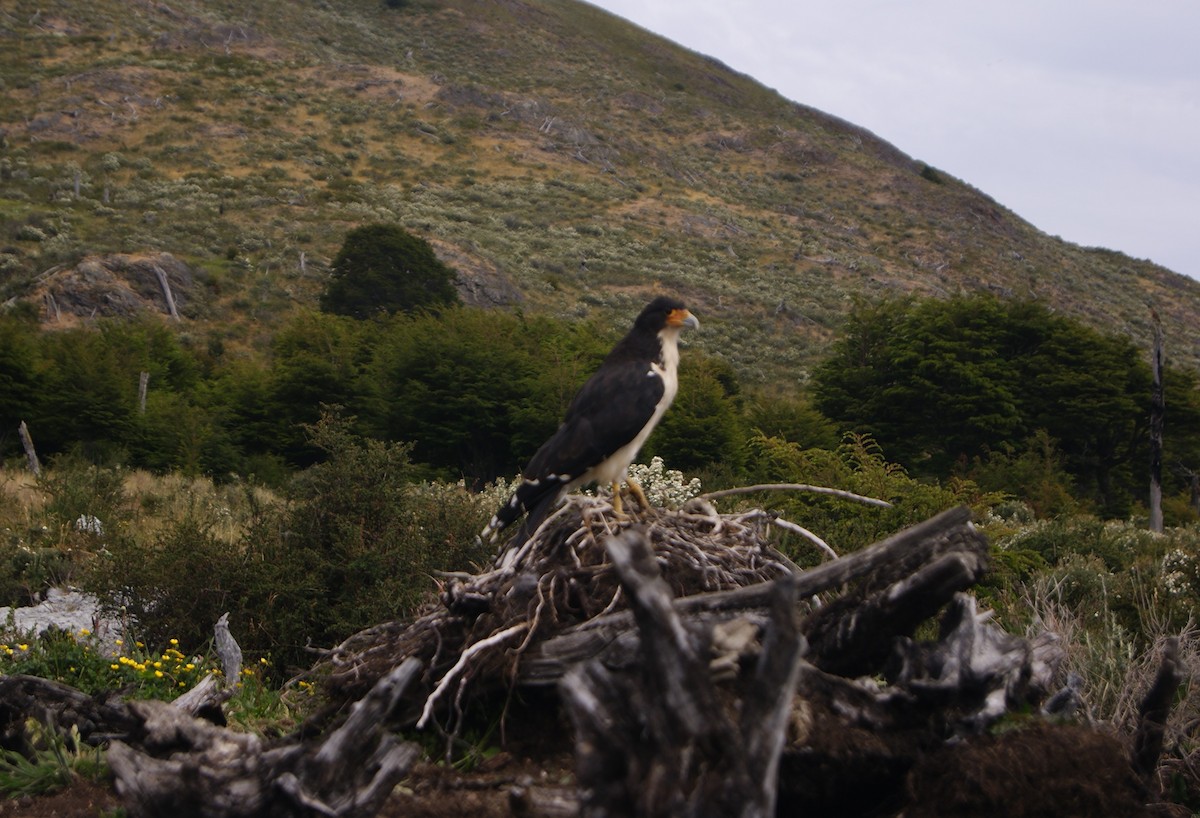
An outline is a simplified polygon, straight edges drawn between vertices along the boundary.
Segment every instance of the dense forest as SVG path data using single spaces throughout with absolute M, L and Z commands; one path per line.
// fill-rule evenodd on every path
M 300 315 L 282 329 L 263 355 L 231 355 L 155 321 L 102 320 L 96 327 L 43 333 L 31 317 L 9 313 L 0 318 L 0 413 L 5 457 L 20 455 L 17 425 L 25 421 L 41 457 L 75 454 L 94 462 L 228 479 L 236 475 L 274 486 L 321 457 L 304 432 L 327 407 L 336 407 L 362 436 L 410 444 L 421 474 L 476 486 L 513 475 L 555 427 L 572 393 L 603 356 L 621 328 L 448 304 L 437 310 L 379 311 L 363 319 L 320 311 Z M 767 438 L 808 449 L 836 450 L 845 434 L 866 435 L 913 477 L 934 482 L 962 478 L 1028 503 L 1043 515 L 1081 508 L 1108 517 L 1127 517 L 1144 506 L 1148 481 L 1151 368 L 1128 338 L 1108 336 L 1035 303 L 974 296 L 943 300 L 900 300 L 859 307 L 832 352 L 802 388 L 770 392 L 741 383 L 737 371 L 719 359 L 688 350 L 683 357 L 681 396 L 644 453 L 716 486 L 780 479 L 750 453 L 752 440 Z M 1193 478 L 1200 466 L 1200 396 L 1191 370 L 1167 367 L 1165 478 L 1169 522 L 1194 519 Z M 144 395 L 138 396 L 142 373 L 149 373 Z

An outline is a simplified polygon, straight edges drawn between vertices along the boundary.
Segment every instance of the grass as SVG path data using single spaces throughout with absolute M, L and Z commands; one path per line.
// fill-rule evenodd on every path
M 26 723 L 25 732 L 32 748 L 28 755 L 14 750 L 0 748 L 0 794 L 11 797 L 45 795 L 68 787 L 79 777 L 99 783 L 107 777 L 108 769 L 102 748 L 88 746 L 81 740 L 77 727 L 65 735 L 32 720 Z

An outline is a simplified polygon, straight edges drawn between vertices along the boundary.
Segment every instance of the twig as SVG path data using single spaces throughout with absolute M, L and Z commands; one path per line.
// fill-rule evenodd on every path
M 454 680 L 464 669 L 471 658 L 478 653 L 492 646 L 504 641 L 529 627 L 529 622 L 521 622 L 473 644 L 462 652 L 458 660 L 452 668 L 445 674 L 436 687 L 426 700 L 421 716 L 416 725 L 418 729 L 423 729 L 432 715 L 433 707 L 436 702 Z
M 892 504 L 886 501 L 857 494 L 842 490 L 804 484 L 786 484 L 764 484 L 720 490 L 703 494 L 693 499 L 702 500 L 711 500 L 723 497 L 770 491 L 798 491 L 823 494 L 878 507 L 891 508 Z
M 823 552 L 832 559 L 838 559 L 838 555 L 822 538 L 805 528 L 799 525 L 778 517 L 774 517 L 771 521 L 776 526 L 800 535 L 815 545 Z

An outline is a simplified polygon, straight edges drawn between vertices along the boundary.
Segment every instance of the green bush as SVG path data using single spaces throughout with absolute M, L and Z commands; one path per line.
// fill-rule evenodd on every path
M 297 476 L 291 486 L 288 504 L 275 515 L 267 515 L 246 537 L 247 595 L 241 607 L 241 626 L 253 645 L 269 648 L 281 664 L 306 666 L 312 662 L 305 646 L 332 646 L 361 628 L 408 616 L 435 591 L 434 571 L 467 569 L 487 559 L 488 553 L 477 551 L 476 534 L 493 509 L 484 509 L 463 487 L 415 483 L 419 473 L 410 461 L 408 445 L 360 438 L 351 431 L 351 420 L 328 414 L 310 429 L 312 441 L 328 458 Z
M 110 538 L 102 555 L 93 562 L 85 586 L 99 596 L 106 615 L 125 621 L 138 639 L 149 644 L 165 644 L 174 637 L 188 644 L 202 644 L 211 637 L 216 620 L 226 611 L 239 611 L 252 586 L 254 571 L 243 548 L 213 534 L 213 522 L 191 512 L 149 541 L 131 537 Z
M 849 434 L 838 450 L 804 449 L 789 441 L 757 435 L 750 440 L 749 470 L 754 483 L 799 483 L 843 490 L 892 503 L 892 508 L 879 508 L 817 494 L 786 492 L 755 500 L 768 508 L 780 510 L 786 518 L 803 526 L 824 539 L 841 554 L 857 550 L 909 525 L 917 523 L 951 507 L 969 504 L 981 517 L 985 510 L 1003 499 L 1001 495 L 985 493 L 970 481 L 953 479 L 945 485 L 913 479 L 900 465 L 887 461 L 880 447 L 869 437 Z
M 1096 557 L 1109 573 L 1115 573 L 1130 569 L 1139 558 L 1161 552 L 1162 537 L 1136 525 L 1119 521 L 1106 521 L 1087 515 L 1078 515 L 1039 521 L 998 542 L 999 547 L 1012 551 L 1028 551 L 1038 554 L 1049 565 L 1053 566 L 1072 556 Z
M 1045 431 L 1040 431 L 1020 448 L 1007 443 L 976 458 L 964 474 L 986 490 L 1009 493 L 1026 503 L 1038 517 L 1049 518 L 1077 512 L 1081 508 L 1073 493 L 1073 478 L 1066 470 L 1056 444 Z
M 459 299 L 454 286 L 455 272 L 439 260 L 428 242 L 395 225 L 373 224 L 355 229 L 348 234 L 332 265 L 331 279 L 320 300 L 321 309 L 328 312 L 360 318 L 367 318 L 382 313 L 411 312 L 427 308 L 433 309 L 457 303 Z

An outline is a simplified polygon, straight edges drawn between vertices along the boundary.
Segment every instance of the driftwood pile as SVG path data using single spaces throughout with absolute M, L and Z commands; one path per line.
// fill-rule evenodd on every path
M 396 732 L 437 729 L 450 736 L 463 729 L 469 704 L 518 687 L 554 691 L 574 737 L 576 786 L 513 788 L 512 808 L 517 815 L 648 816 L 891 815 L 988 814 L 967 800 L 981 790 L 952 775 L 965 793 L 946 790 L 946 747 L 979 734 L 1009 712 L 1068 714 L 1079 701 L 1074 687 L 1056 691 L 1061 650 L 1052 634 L 1023 639 L 995 628 L 967 592 L 986 571 L 988 546 L 963 509 L 951 510 L 860 551 L 802 571 L 770 545 L 769 532 L 784 523 L 763 510 L 721 515 L 704 500 L 677 511 L 649 510 L 642 519 L 615 521 L 603 499 L 574 496 L 526 542 L 502 552 L 488 572 L 445 578 L 438 603 L 410 622 L 381 624 L 348 638 L 313 668 L 332 704 L 294 735 L 270 742 L 224 729 L 168 704 L 89 700 L 29 679 L 0 681 L 0 736 L 6 744 L 19 741 L 20 725 L 31 715 L 110 744 L 110 761 L 131 816 L 372 816 L 420 754 L 415 744 L 397 741 Z M 1084 753 L 1081 737 L 1070 740 L 1100 785 L 1098 813 L 1073 789 L 1073 815 L 1106 814 L 1104 804 L 1146 802 L 1149 773 L 1161 750 L 1161 728 L 1179 674 L 1169 655 L 1150 699 L 1134 762 L 1113 742 Z M 923 795 L 966 805 L 958 813 L 931 811 Z M 993 752 L 1038 757 L 1027 746 L 1011 752 L 1001 745 Z M 1102 775 L 1098 758 L 1110 761 L 1111 776 Z

